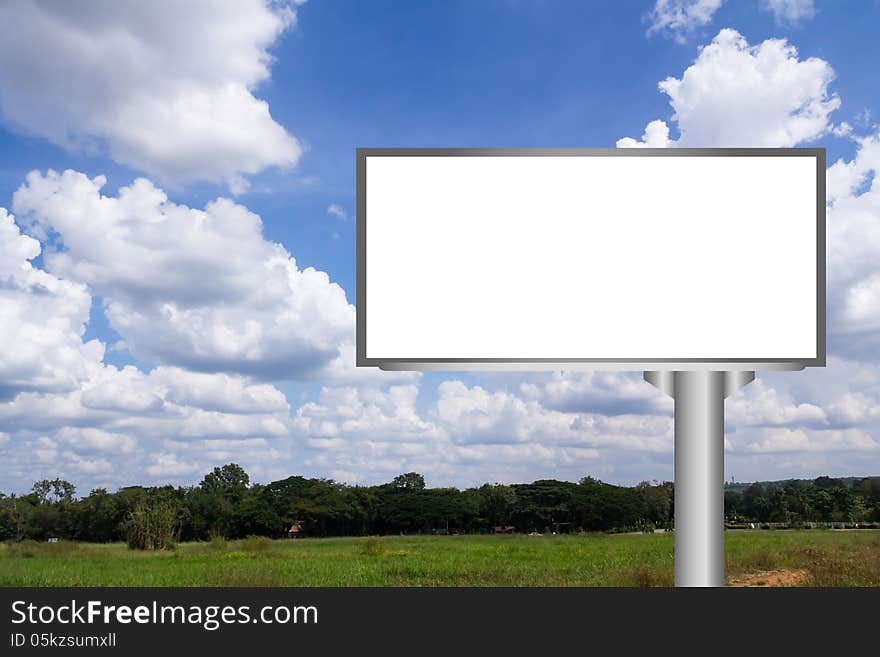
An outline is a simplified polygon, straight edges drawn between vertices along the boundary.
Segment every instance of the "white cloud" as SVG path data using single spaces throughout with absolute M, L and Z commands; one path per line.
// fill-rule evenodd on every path
M 827 424 L 826 412 L 818 406 L 810 403 L 795 403 L 791 396 L 782 393 L 759 378 L 727 400 L 725 420 L 736 427 L 760 426 L 805 425 L 811 426 Z
M 186 455 L 200 462 L 202 470 L 210 469 L 219 463 L 247 461 L 260 467 L 268 464 L 279 463 L 290 458 L 296 451 L 291 444 L 285 444 L 283 449 L 278 449 L 276 441 L 263 438 L 228 438 L 224 439 L 210 438 L 211 439 L 183 441 L 167 440 L 163 441 L 163 447 L 180 455 Z
M 319 401 L 306 403 L 296 411 L 295 426 L 298 432 L 309 437 L 312 446 L 333 446 L 332 440 L 387 440 L 399 442 L 405 440 L 433 440 L 444 436 L 443 432 L 432 423 L 421 418 L 416 406 L 418 387 L 414 385 L 392 385 L 385 391 L 372 387 L 326 387 L 321 390 Z
M 665 145 L 687 147 L 788 147 L 818 138 L 832 130 L 830 114 L 841 105 L 838 96 L 827 89 L 835 75 L 829 63 L 817 58 L 799 59 L 797 50 L 784 39 L 769 39 L 753 47 L 734 29 L 722 29 L 710 44 L 701 49 L 697 58 L 680 78 L 670 77 L 659 83 L 660 90 L 669 96 L 680 137 Z M 651 121 L 641 142 L 628 137 L 619 141 L 618 146 L 658 145 L 669 136 L 663 121 Z
M 95 369 L 88 380 L 83 383 L 79 397 L 79 402 L 84 409 L 101 412 L 115 412 L 136 415 L 151 415 L 167 411 L 164 393 L 149 376 L 145 375 L 133 366 L 128 365 L 119 370 L 109 367 Z M 153 371 L 157 374 L 161 369 Z
M 221 198 L 198 210 L 170 202 L 162 191 L 143 178 L 120 190 L 117 197 L 100 195 L 106 179 L 69 171 L 59 174 L 50 170 L 45 176 L 33 171 L 14 196 L 14 206 L 38 235 L 50 229 L 58 233 L 65 249 L 45 252 L 45 269 L 66 279 L 87 284 L 104 300 L 106 316 L 132 353 L 143 360 L 200 371 L 241 373 L 274 379 L 311 377 L 338 358 L 340 346 L 354 339 L 354 307 L 347 302 L 345 292 L 323 272 L 310 268 L 300 269 L 283 246 L 263 239 L 261 219 L 242 206 Z
M 40 462 L 44 462 L 53 460 L 58 456 L 57 447 L 57 443 L 46 436 L 42 436 L 35 441 L 33 452 L 34 454 Z
M 534 442 L 547 446 L 564 446 L 593 448 L 612 446 L 630 449 L 667 450 L 671 447 L 671 422 L 668 416 L 634 415 L 605 416 L 600 414 L 563 412 L 547 409 L 537 401 L 526 401 L 507 392 L 491 392 L 479 386 L 470 387 L 459 381 L 445 381 L 438 386 L 438 397 L 431 415 L 443 426 L 453 442 L 464 444 L 510 444 Z
M 849 163 L 839 159 L 828 170 L 828 184 L 831 203 L 827 215 L 828 271 L 829 285 L 828 296 L 830 327 L 830 346 L 835 352 L 850 358 L 859 358 L 877 362 L 880 352 L 880 182 L 877 175 L 880 170 L 880 134 L 856 139 L 858 150 L 856 155 Z
M 137 442 L 132 436 L 89 427 L 65 427 L 57 432 L 56 439 L 68 444 L 72 447 L 90 451 L 125 453 L 131 452 L 135 450 Z
M 393 436 L 409 425 L 414 439 L 421 441 L 436 431 L 413 410 L 418 373 L 385 373 L 354 368 L 354 313 L 342 290 L 320 272 L 299 269 L 283 247 L 263 240 L 260 219 L 241 206 L 221 199 L 201 211 L 173 204 L 149 182 L 140 180 L 114 197 L 100 196 L 101 177 L 92 181 L 79 173 L 32 175 L 15 198 L 30 231 L 39 236 L 54 235 L 43 257 L 44 272 L 28 262 L 40 254 L 40 242 L 23 234 L 5 210 L 0 225 L 0 266 L 6 284 L 2 288 L 3 330 L 12 331 L 20 349 L 4 352 L 0 380 L 5 396 L 0 402 L 7 480 L 24 489 L 34 477 L 68 473 L 79 482 L 114 486 L 169 477 L 183 483 L 194 473 L 233 459 L 248 466 L 254 476 L 286 476 L 304 464 L 294 465 L 300 438 L 321 440 L 311 429 L 303 436 L 295 423 L 319 423 L 322 402 L 338 408 L 347 395 L 360 399 L 360 414 L 331 418 L 339 435 L 357 440 L 388 430 Z M 106 316 L 125 338 L 126 348 L 148 359 L 171 362 L 144 372 L 131 365 L 119 368 L 102 363 L 103 344 L 81 342 L 91 303 L 90 289 L 104 299 Z M 261 378 L 312 378 L 346 388 L 333 388 L 293 418 L 285 393 L 242 372 Z M 213 340 L 219 332 L 233 344 L 247 341 L 251 334 L 236 335 L 241 325 L 254 332 L 257 349 L 238 353 Z M 175 337 L 164 352 L 162 338 L 177 331 L 194 337 L 189 346 L 201 360 L 194 361 Z M 153 454 L 188 453 L 186 461 L 150 460 Z M 197 326 L 174 322 L 176 314 L 200 318 Z M 199 327 L 213 324 L 219 330 L 200 335 Z M 404 384 L 381 392 L 379 385 Z
M 295 433 L 304 437 L 302 461 L 307 467 L 348 482 L 385 482 L 399 472 L 413 470 L 424 472 L 436 484 L 470 485 L 490 481 L 523 481 L 542 476 L 576 479 L 586 475 L 645 477 L 654 462 L 667 460 L 672 447 L 672 419 L 664 415 L 620 415 L 612 417 L 597 414 L 561 412 L 545 408 L 537 401 L 526 401 L 513 394 L 467 385 L 459 381 L 444 381 L 439 386 L 437 399 L 420 408 L 416 386 L 391 386 L 385 392 L 372 388 L 324 388 L 319 402 L 307 402 L 296 412 Z M 644 468 L 638 475 L 627 472 L 634 460 Z
M 659 413 L 668 414 L 672 408 L 671 398 L 657 393 L 657 389 L 645 382 L 641 373 L 611 372 L 557 372 L 544 375 L 532 375 L 529 382 L 520 384 L 520 393 L 527 400 L 533 399 L 541 402 L 543 406 L 553 410 L 598 413 L 610 415 L 619 415 L 631 413 L 648 414 Z
M 756 441 L 748 443 L 746 447 L 746 451 L 760 453 L 855 451 L 876 451 L 880 446 L 875 440 L 861 429 L 829 430 L 815 430 L 782 428 L 766 429 Z
M 178 478 L 178 477 L 196 474 L 200 472 L 200 468 L 198 464 L 190 462 L 183 462 L 179 461 L 177 455 L 171 452 L 161 452 L 150 455 L 150 465 L 146 468 L 146 472 L 150 475 L 157 478 L 166 477 Z
M 113 466 L 110 461 L 105 458 L 86 458 L 77 453 L 71 451 L 67 451 L 62 454 L 62 463 L 61 468 L 62 474 L 71 471 L 79 474 L 88 476 L 105 475 L 113 471 Z
M 647 125 L 641 140 L 639 141 L 629 137 L 622 138 L 615 143 L 618 148 L 665 148 L 673 145 L 669 137 L 669 127 L 663 120 L 654 120 Z
M 80 388 L 64 393 L 42 392 L 22 393 L 0 406 L 0 423 L 14 433 L 47 432 L 72 445 L 83 447 L 131 450 L 135 438 L 183 438 L 272 436 L 287 435 L 290 429 L 289 406 L 283 394 L 273 386 L 253 382 L 245 378 L 225 375 L 195 374 L 172 368 L 157 368 L 146 375 L 130 365 L 120 369 L 106 365 L 96 365 Z
M 170 477 L 181 484 L 190 481 L 189 476 L 233 460 L 250 466 L 263 464 L 268 457 L 290 469 L 289 458 L 296 452 L 290 439 L 292 426 L 287 403 L 280 391 L 270 386 L 227 375 L 194 374 L 170 368 L 157 368 L 147 375 L 130 366 L 121 369 L 97 364 L 81 388 L 65 393 L 39 392 L 22 393 L 9 402 L 0 403 L 0 423 L 13 435 L 4 451 L 5 485 L 25 490 L 34 478 L 70 475 L 78 485 L 126 485 L 156 481 L 163 484 Z M 173 453 L 190 454 L 185 464 L 177 463 L 176 469 L 162 456 L 171 452 L 167 445 L 174 445 Z M 111 471 L 103 467 L 105 461 L 114 465 Z
M 25 0 L 0 5 L 0 22 L 4 27 L 0 47 L 0 110 L 7 123 L 72 150 L 107 151 L 117 162 L 151 173 L 169 185 L 200 181 L 226 182 L 237 193 L 246 187 L 245 175 L 254 174 L 270 166 L 292 166 L 303 151 L 298 141 L 271 117 L 267 103 L 254 96 L 255 89 L 269 78 L 272 58 L 268 51 L 285 29 L 295 24 L 295 9 L 282 3 L 253 0 L 176 3 L 172 10 L 164 3 L 121 1 L 106 3 L 45 3 Z
M 680 43 L 685 43 L 688 36 L 698 28 L 708 25 L 722 4 L 724 0 L 657 0 L 652 10 L 646 17 L 650 24 L 646 34 L 651 35 L 658 32 L 670 35 Z
M 0 401 L 10 398 L 22 390 L 72 390 L 86 377 L 89 366 L 103 359 L 103 345 L 97 341 L 82 342 L 82 338 L 89 315 L 91 297 L 84 285 L 58 278 L 33 266 L 31 262 L 41 253 L 39 241 L 21 234 L 11 215 L 0 207 L 0 345 Z
M 828 405 L 828 414 L 832 422 L 838 425 L 852 425 L 867 424 L 876 425 L 880 424 L 880 399 L 863 392 L 849 392 Z
M 616 477 L 614 465 L 603 459 L 598 450 L 588 447 L 558 447 L 537 443 L 478 445 L 451 445 L 445 442 L 439 445 L 418 442 L 400 443 L 360 441 L 348 444 L 342 449 L 316 451 L 303 461 L 309 468 L 341 481 L 368 484 L 390 481 L 397 473 L 412 471 L 425 473 L 429 486 L 469 486 L 492 482 L 518 483 L 544 478 L 559 478 L 575 480 L 587 475 Z
M 795 24 L 805 19 L 812 18 L 815 14 L 814 0 L 761 0 L 761 8 L 765 11 L 771 12 L 778 24 Z
M 334 203 L 329 205 L 327 209 L 327 213 L 335 216 L 340 219 L 344 220 L 348 218 L 348 216 L 344 209 L 339 205 Z
M 184 438 L 216 438 L 237 437 L 284 436 L 288 434 L 290 429 L 290 422 L 286 415 L 258 415 L 250 414 L 244 415 L 194 409 L 190 415 L 181 423 L 178 435 Z
M 283 393 L 272 385 L 264 384 L 255 384 L 244 377 L 221 374 L 209 374 L 189 372 L 178 368 L 160 367 L 150 373 L 150 378 L 164 390 L 164 399 L 180 406 L 189 406 L 216 412 L 238 414 L 271 413 L 288 413 L 289 405 Z

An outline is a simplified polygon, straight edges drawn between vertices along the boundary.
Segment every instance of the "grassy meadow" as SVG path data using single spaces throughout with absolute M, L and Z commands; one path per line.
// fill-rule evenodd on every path
M 30 542 L 0 544 L 0 586 L 610 586 L 671 586 L 673 582 L 673 535 L 587 534 L 551 536 L 401 536 L 273 541 L 264 538 L 180 544 L 175 551 L 147 552 L 130 550 L 123 544 L 36 543 Z M 783 530 L 773 531 L 730 530 L 726 534 L 727 574 L 731 582 L 749 585 L 854 586 L 880 586 L 880 531 Z M 785 573 L 798 574 L 786 583 Z M 784 576 L 778 582 L 773 573 Z

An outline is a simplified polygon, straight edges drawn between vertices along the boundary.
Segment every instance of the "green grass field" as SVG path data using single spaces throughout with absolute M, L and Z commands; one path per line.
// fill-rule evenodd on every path
M 670 586 L 673 581 L 673 535 L 587 535 L 563 536 L 426 536 L 312 539 L 280 541 L 253 538 L 240 541 L 182 544 L 174 552 L 152 553 L 133 551 L 121 544 L 34 543 L 0 544 L 0 586 Z M 735 578 L 772 571 L 800 571 L 800 586 L 880 586 L 880 531 L 735 531 L 726 534 L 728 578 Z

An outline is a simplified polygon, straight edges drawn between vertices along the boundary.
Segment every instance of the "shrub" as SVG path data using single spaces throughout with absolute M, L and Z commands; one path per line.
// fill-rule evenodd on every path
M 221 534 L 213 534 L 205 546 L 206 549 L 213 552 L 225 552 L 228 548 L 228 542 Z
M 130 512 L 123 526 L 129 548 L 143 550 L 172 550 L 176 548 L 176 544 L 179 534 L 179 525 L 175 508 L 169 504 L 160 502 L 151 504 L 146 503 L 138 505 L 135 509 Z

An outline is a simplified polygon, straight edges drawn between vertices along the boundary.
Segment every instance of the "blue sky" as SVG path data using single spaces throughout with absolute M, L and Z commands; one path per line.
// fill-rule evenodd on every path
M 834 169 L 831 259 L 831 365 L 826 372 L 763 376 L 728 404 L 728 475 L 740 479 L 880 473 L 880 380 L 876 368 L 880 307 L 878 206 L 870 186 L 877 161 L 876 25 L 880 25 L 880 4 L 796 0 L 645 0 L 614 3 L 527 1 L 487 2 L 325 2 L 264 6 L 256 0 L 209 13 L 190 5 L 171 21 L 159 8 L 117 3 L 78 13 L 23 2 L 0 11 L 0 153 L 0 205 L 17 218 L 0 237 L 8 248 L 5 340 L 17 345 L 0 364 L 0 450 L 9 466 L 0 477 L 0 491 L 25 490 L 36 477 L 64 475 L 85 490 L 92 486 L 197 481 L 207 468 L 238 460 L 259 480 L 299 473 L 374 484 L 415 468 L 436 485 L 593 476 L 620 483 L 671 478 L 671 405 L 634 375 L 385 375 L 350 371 L 352 313 L 332 281 L 354 302 L 354 148 L 366 146 L 613 146 L 625 136 L 638 141 L 652 120 L 667 146 L 825 146 Z M 140 176 L 150 180 L 120 203 L 113 201 Z M 295 259 L 264 270 L 277 257 L 273 242 Z M 206 210 L 207 230 L 190 209 Z M 668 77 L 682 81 L 677 87 L 657 88 Z

